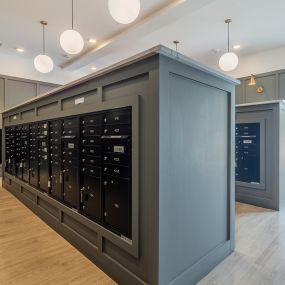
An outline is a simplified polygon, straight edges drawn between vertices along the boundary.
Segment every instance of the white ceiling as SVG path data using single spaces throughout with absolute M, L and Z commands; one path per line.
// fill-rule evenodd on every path
M 25 53 L 18 56 L 32 59 L 41 49 L 41 31 L 40 20 L 47 20 L 49 24 L 47 28 L 47 53 L 54 58 L 56 64 L 70 71 L 90 72 L 90 66 L 95 64 L 98 68 L 102 68 L 124 58 L 157 44 L 162 44 L 174 48 L 172 41 L 178 39 L 181 43 L 179 47 L 179 51 L 203 62 L 210 65 L 216 65 L 220 54 L 216 54 L 211 51 L 218 48 L 224 53 L 226 46 L 226 27 L 223 20 L 229 17 L 233 19 L 231 27 L 231 38 L 232 44 L 242 44 L 238 55 L 242 56 L 285 45 L 285 36 L 284 32 L 285 22 L 285 0 L 263 1 L 255 0 L 141 0 L 142 10 L 139 18 L 133 25 L 123 26 L 116 23 L 109 14 L 107 8 L 107 0 L 74 0 L 75 6 L 75 27 L 83 36 L 86 40 L 91 37 L 96 38 L 98 45 L 92 46 L 88 43 L 83 54 L 67 60 L 59 45 L 59 37 L 61 32 L 70 27 L 70 0 L 27 0 L 23 1 L 15 0 L 0 0 L 0 41 L 5 44 L 0 49 L 0 53 L 15 54 L 14 48 L 20 46 L 25 48 Z
M 60 64 L 65 60 L 64 53 L 59 44 L 59 38 L 61 33 L 66 29 L 71 28 L 71 0 L 27 0 L 23 1 L 15 0 L 0 0 L 0 42 L 4 44 L 0 51 L 4 53 L 15 54 L 15 47 L 22 47 L 26 50 L 23 56 L 32 58 L 42 51 L 42 27 L 39 22 L 45 19 L 48 23 L 46 30 L 46 53 L 53 57 L 56 63 Z M 86 49 L 90 48 L 88 41 L 89 38 L 95 38 L 98 43 L 123 30 L 126 27 L 117 23 L 112 19 L 108 11 L 107 0 L 74 0 L 74 28 L 81 33 L 86 42 Z M 142 9 L 138 21 L 146 15 L 150 13 L 154 10 L 172 1 L 170 0 L 142 0 Z

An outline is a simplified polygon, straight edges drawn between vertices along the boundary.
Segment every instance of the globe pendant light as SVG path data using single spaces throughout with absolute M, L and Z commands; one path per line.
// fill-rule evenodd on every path
M 135 21 L 138 16 L 140 12 L 140 0 L 108 0 L 108 5 L 109 11 L 114 20 L 121 24 L 129 24 L 134 21 Z
M 34 61 L 34 65 L 37 70 L 42 73 L 48 73 L 52 71 L 54 66 L 53 61 L 50 57 L 45 54 L 45 26 L 48 24 L 46 23 L 48 22 L 44 21 L 39 22 L 42 24 L 43 30 L 43 54 L 41 54 L 35 57 Z
M 80 53 L 82 51 L 84 46 L 84 42 L 82 37 L 80 33 L 75 30 L 74 29 L 74 24 L 73 17 L 74 19 L 73 13 L 74 15 L 74 8 L 73 10 L 74 5 L 73 4 L 73 0 L 72 1 L 72 28 L 71 30 L 67 30 L 62 33 L 60 37 L 60 44 L 64 51 L 68 53 L 68 54 L 72 54 L 72 55 Z
M 219 61 L 219 65 L 222 70 L 227 72 L 232 71 L 238 66 L 238 64 L 239 60 L 237 55 L 235 53 L 231 52 L 230 51 L 230 37 L 229 26 L 232 21 L 231 19 L 226 19 L 225 22 L 228 26 L 228 52 L 222 55 Z

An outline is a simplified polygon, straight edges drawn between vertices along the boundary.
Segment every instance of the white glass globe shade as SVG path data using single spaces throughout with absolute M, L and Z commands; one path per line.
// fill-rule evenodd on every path
M 233 52 L 229 52 L 222 55 L 219 61 L 219 65 L 222 70 L 227 72 L 232 71 L 238 66 L 238 62 L 239 62 L 238 56 L 234 53 Z
M 108 0 L 108 5 L 109 11 L 114 20 L 121 24 L 128 24 L 136 20 L 140 12 L 140 0 Z
M 49 56 L 41 54 L 41 55 L 36 56 L 34 60 L 34 65 L 37 70 L 42 73 L 48 73 L 52 71 L 54 66 L 53 61 Z
M 79 32 L 78 32 L 74 30 L 67 30 L 63 32 L 60 37 L 60 44 L 64 51 L 70 54 L 76 54 L 80 53 L 83 49 L 84 45 L 84 42 L 82 37 Z

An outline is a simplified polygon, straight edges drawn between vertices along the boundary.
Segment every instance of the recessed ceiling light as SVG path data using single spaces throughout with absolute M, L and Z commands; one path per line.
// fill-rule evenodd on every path
M 62 54 L 63 57 L 69 59 L 71 57 L 67 54 Z
M 238 44 L 237 44 L 232 47 L 235 49 L 240 49 L 241 46 Z
M 15 50 L 19 53 L 23 53 L 24 51 L 24 49 L 22 48 L 16 48 Z
M 214 48 L 216 49 L 212 49 L 211 51 L 216 54 L 220 53 L 221 49 L 220 51 L 220 48 Z
M 95 44 L 96 43 L 96 39 L 92 38 L 91 38 L 88 40 L 90 44 Z
M 97 70 L 97 67 L 93 66 L 91 68 L 92 72 L 93 71 Z

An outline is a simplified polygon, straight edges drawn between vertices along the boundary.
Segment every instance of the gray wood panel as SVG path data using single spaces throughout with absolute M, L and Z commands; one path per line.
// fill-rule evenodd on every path
M 4 78 L 0 78 L 0 112 L 3 112 L 4 110 L 4 106 L 5 102 L 4 102 L 5 86 L 5 80 Z
M 168 155 L 163 152 L 163 157 L 168 161 L 161 162 L 169 164 L 168 170 L 161 179 L 164 192 L 163 197 L 166 204 L 161 204 L 162 210 L 166 215 L 166 207 L 171 210 L 167 216 L 168 226 L 161 228 L 164 239 L 169 244 L 176 239 L 175 246 L 170 247 L 162 253 L 164 260 L 172 260 L 167 270 L 169 281 L 174 280 L 177 276 L 177 272 L 182 272 L 186 269 L 194 266 L 196 262 L 208 254 L 215 248 L 225 243 L 228 239 L 227 231 L 228 219 L 228 178 L 226 174 L 228 170 L 228 156 L 226 150 L 228 146 L 228 93 L 179 76 L 173 76 L 169 77 L 170 83 L 169 103 L 171 107 L 169 111 L 169 118 L 170 130 L 168 139 L 171 150 Z M 178 232 L 183 232 L 183 236 L 177 236 Z
M 242 83 L 236 87 L 236 104 L 240 104 L 244 103 L 244 94 L 243 90 L 244 86 Z
M 241 83 L 239 86 L 236 86 L 236 104 L 251 103 L 266 101 L 270 101 L 278 99 L 283 100 L 285 99 L 285 70 L 279 70 L 273 71 L 267 73 L 257 74 L 255 76 L 257 84 L 253 86 L 248 86 L 249 81 L 251 76 L 241 78 L 239 79 Z M 263 93 L 258 93 L 256 89 L 261 86 L 265 88 Z
M 0 75 L 0 112 L 2 112 L 6 109 L 10 108 L 16 105 L 24 103 L 25 101 L 35 97 L 52 90 L 53 89 L 60 86 L 60 85 L 50 83 L 35 81 L 27 79 L 20 78 Z M 2 119 L 1 124 L 2 126 Z
M 279 99 L 285 99 L 285 71 L 284 73 L 280 73 L 279 76 Z
M 282 106 L 281 110 L 280 111 L 280 135 L 279 146 L 280 150 L 279 163 L 280 168 L 279 173 L 279 186 L 280 184 L 279 193 L 279 200 L 280 208 L 284 208 L 285 206 L 285 158 L 285 106 Z
M 37 96 L 37 85 L 36 83 L 26 82 L 17 80 L 7 79 L 7 84 L 5 96 L 5 109 L 7 109 L 24 102 Z
M 206 74 L 182 65 L 164 58 L 161 62 L 160 103 L 159 115 L 160 129 L 160 144 L 159 157 L 160 161 L 159 208 L 160 225 L 159 230 L 159 285 L 173 284 L 178 285 L 193 285 L 234 249 L 234 104 L 235 100 L 234 86 L 218 80 Z
M 1 78 L 0 79 L 0 113 L 4 112 L 4 106 L 5 102 L 4 102 L 5 86 L 5 79 Z M 1 114 L 0 115 L 0 130 L 2 127 L 2 114 Z
M 39 84 L 38 89 L 38 95 L 41 95 L 50 91 L 54 89 L 55 88 L 57 87 L 55 85 L 45 84 Z
M 257 84 L 253 86 L 248 86 L 249 80 L 244 81 L 246 85 L 245 90 L 245 97 L 246 103 L 250 103 L 267 101 L 279 99 L 278 98 L 276 87 L 276 76 L 274 75 L 269 75 L 271 76 L 258 77 L 256 78 Z M 258 93 L 256 89 L 257 89 L 258 86 L 263 86 L 264 88 L 264 92 L 262 93 Z

